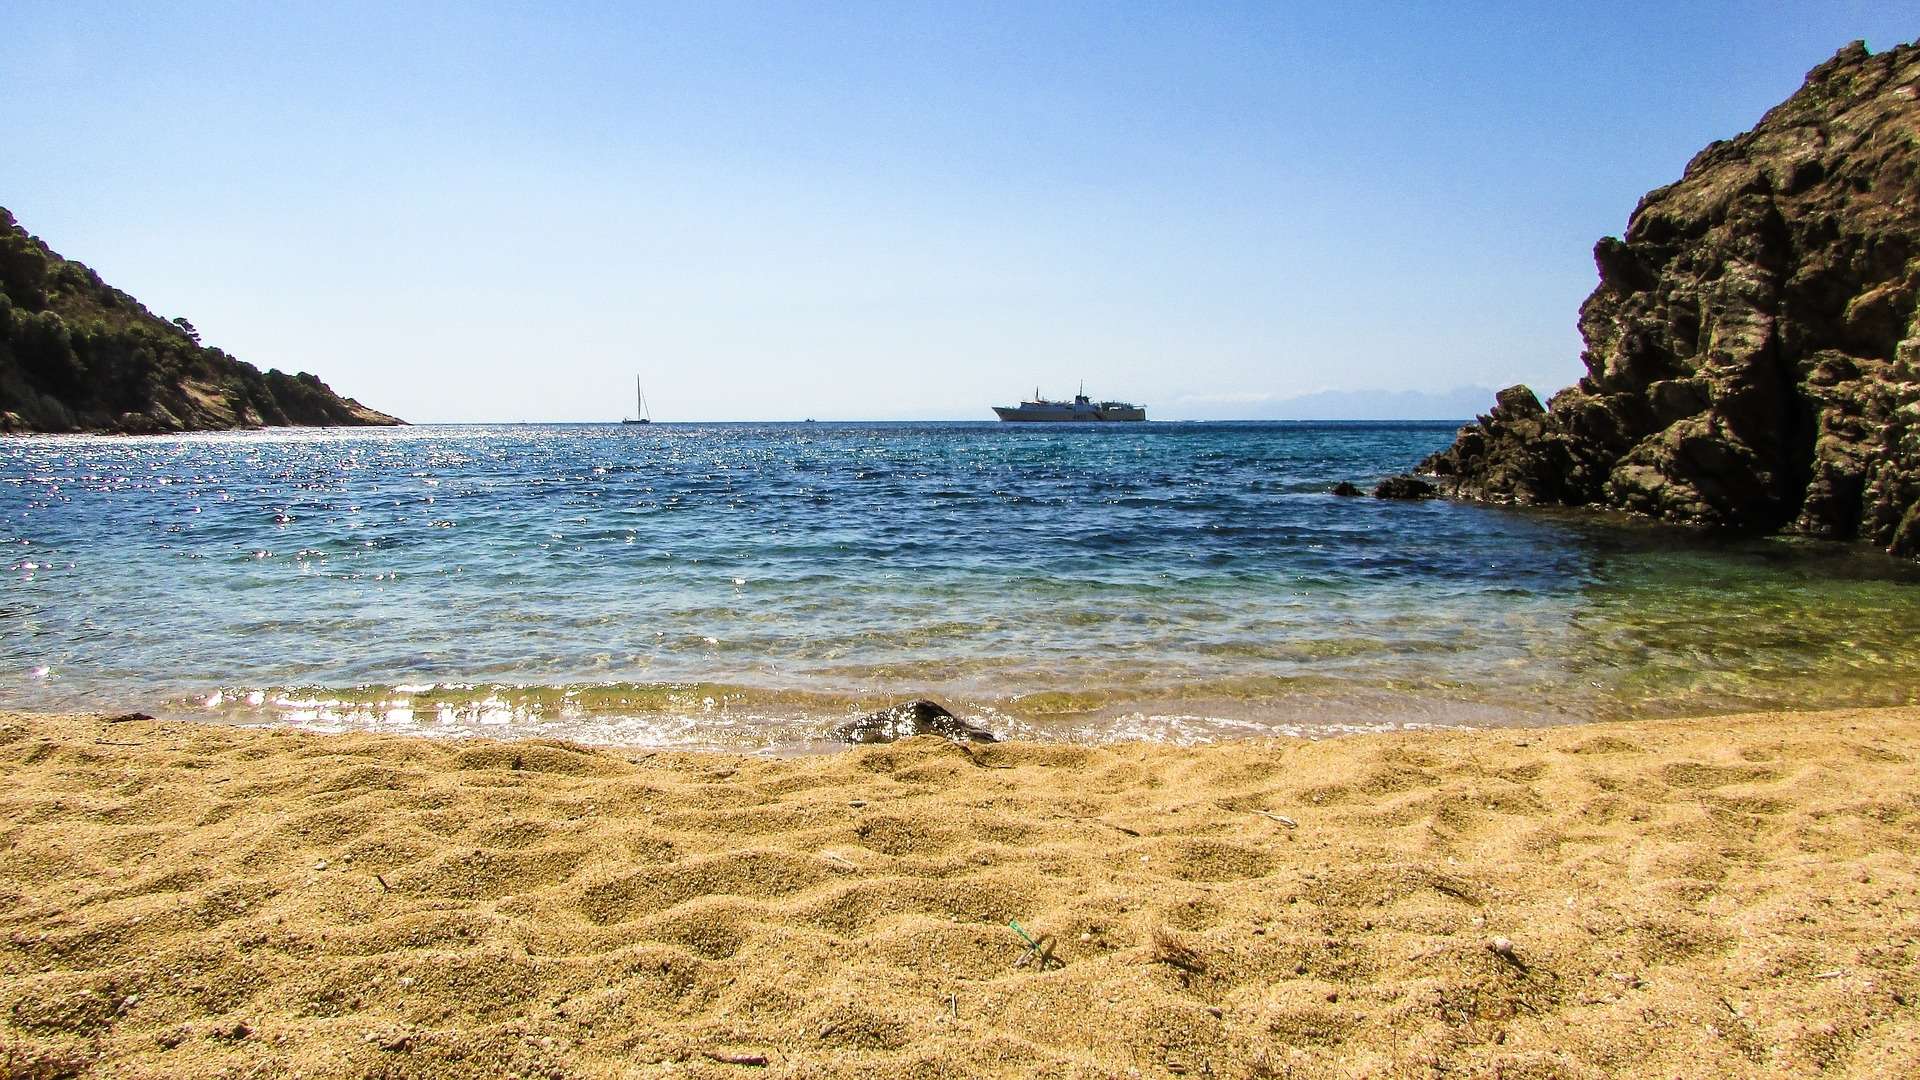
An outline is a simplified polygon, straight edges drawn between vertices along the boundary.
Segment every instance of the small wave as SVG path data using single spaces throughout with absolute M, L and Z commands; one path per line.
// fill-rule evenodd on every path
M 1920 571 L 1868 553 L 1802 544 L 1702 542 L 1589 518 L 1464 505 L 1414 507 L 1323 495 L 1335 480 L 1383 475 L 1446 443 L 1446 426 L 1197 425 L 1132 433 L 1013 431 L 985 425 L 818 425 L 812 430 L 745 424 L 662 428 L 644 440 L 591 428 L 469 427 L 124 439 L 23 438 L 0 441 L 0 519 L 12 533 L 0 586 L 0 668 L 51 667 L 56 678 L 0 680 L 0 705 L 151 708 L 154 695 L 248 721 L 511 733 L 597 726 L 665 740 L 708 723 L 743 745 L 805 745 L 836 718 L 925 693 L 1004 717 L 1014 731 L 1198 730 L 1203 721 L 1335 726 L 1374 709 L 1406 716 L 1647 715 L 1732 707 L 1893 703 L 1920 691 Z

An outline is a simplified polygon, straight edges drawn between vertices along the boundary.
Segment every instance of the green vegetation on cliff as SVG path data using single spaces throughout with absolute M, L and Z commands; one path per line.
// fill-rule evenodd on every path
M 266 426 L 393 425 L 401 421 L 339 396 L 313 375 L 260 370 L 217 349 L 201 345 L 197 331 L 185 319 L 163 320 L 80 263 L 65 259 L 19 227 L 10 211 L 0 207 L 0 431 L 95 431 L 137 434 Z

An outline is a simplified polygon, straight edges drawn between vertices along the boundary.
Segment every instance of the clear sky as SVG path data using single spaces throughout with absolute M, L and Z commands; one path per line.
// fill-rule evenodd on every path
M 634 375 L 644 378 L 656 419 L 990 418 L 988 405 L 1075 389 L 1148 403 L 1156 419 L 1261 415 L 1277 399 L 1326 390 L 1445 390 L 1527 381 L 1545 394 L 1579 375 L 1576 307 L 1595 282 L 1590 247 L 1709 141 L 1743 131 L 1848 40 L 1882 49 L 1920 36 L 1914 3 L 1018 3 L 188 4 L 0 0 L 0 199 L 28 228 L 164 315 L 189 317 L 212 343 L 260 366 L 312 371 L 364 402 L 412 420 L 611 420 L 630 408 Z

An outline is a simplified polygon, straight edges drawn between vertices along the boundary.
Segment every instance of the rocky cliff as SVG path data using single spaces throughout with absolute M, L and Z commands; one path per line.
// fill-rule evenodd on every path
M 193 327 L 183 319 L 163 320 L 81 264 L 63 258 L 20 228 L 8 210 L 0 207 L 0 431 L 99 431 L 137 434 L 266 426 L 394 425 L 402 422 L 337 395 L 313 375 L 261 371 L 217 349 L 202 346 Z
M 1872 54 L 1857 42 L 1811 72 L 1802 88 L 1743 136 L 1709 145 L 1689 163 L 1681 180 L 1643 197 L 1622 238 L 1603 238 L 1594 250 L 1600 281 L 1579 312 L 1587 374 L 1544 407 L 1524 385 L 1500 392 L 1494 409 L 1419 467 L 1455 496 L 1527 504 L 1600 505 L 1683 523 L 1863 539 L 1905 555 L 1920 555 L 1920 324 L 1914 319 L 1920 280 L 1920 44 Z

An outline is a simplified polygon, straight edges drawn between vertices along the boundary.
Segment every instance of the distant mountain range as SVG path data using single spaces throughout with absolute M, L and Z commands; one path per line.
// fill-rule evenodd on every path
M 0 207 L 0 432 L 104 432 L 134 434 L 278 426 L 396 425 L 403 422 L 336 394 L 314 375 L 260 370 L 200 341 L 198 333 L 186 319 L 163 320 L 80 263 L 63 258 L 20 227 L 10 212 Z
M 1284 398 L 1267 395 L 1231 395 L 1215 398 L 1200 396 L 1174 400 L 1166 409 L 1155 410 L 1162 416 L 1189 416 L 1202 419 L 1340 420 L 1470 420 L 1493 405 L 1495 390 L 1482 387 L 1464 387 L 1444 392 L 1365 390 L 1331 390 Z

